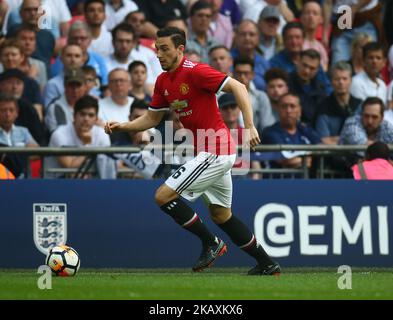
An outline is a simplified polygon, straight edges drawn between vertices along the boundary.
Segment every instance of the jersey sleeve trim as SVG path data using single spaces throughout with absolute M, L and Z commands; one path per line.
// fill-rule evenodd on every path
M 149 106 L 149 110 L 156 112 L 163 111 L 168 111 L 171 109 L 168 107 L 155 107 Z
M 216 91 L 216 93 L 219 93 L 223 88 L 229 80 L 231 78 L 227 76 L 226 76 L 221 83 Z

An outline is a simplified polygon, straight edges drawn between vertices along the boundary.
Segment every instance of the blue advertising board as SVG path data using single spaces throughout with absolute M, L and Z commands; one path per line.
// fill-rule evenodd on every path
M 110 181 L 86 180 L 23 180 L 0 182 L 0 240 L 3 248 L 0 257 L 0 268 L 35 268 L 43 263 L 46 253 L 53 244 L 61 242 L 74 247 L 80 254 L 82 267 L 154 268 L 159 267 L 191 267 L 201 251 L 199 240 L 178 226 L 154 204 L 154 192 L 163 181 L 127 180 Z M 234 180 L 233 213 L 241 218 L 255 233 L 258 240 L 272 256 L 284 266 L 337 266 L 345 264 L 352 266 L 393 266 L 393 183 L 388 181 L 316 180 Z M 209 227 L 228 243 L 228 253 L 217 262 L 217 266 L 253 266 L 254 261 L 234 245 L 224 233 L 209 218 L 201 199 L 191 205 Z

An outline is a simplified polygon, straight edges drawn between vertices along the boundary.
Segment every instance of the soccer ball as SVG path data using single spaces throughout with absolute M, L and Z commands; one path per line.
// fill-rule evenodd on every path
M 57 245 L 51 249 L 46 259 L 46 264 L 51 268 L 52 272 L 58 276 L 75 276 L 80 266 L 80 259 L 78 254 L 76 250 L 66 245 Z

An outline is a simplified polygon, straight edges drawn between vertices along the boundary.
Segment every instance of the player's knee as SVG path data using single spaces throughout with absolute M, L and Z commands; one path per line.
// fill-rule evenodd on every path
M 164 205 L 172 200 L 176 199 L 178 197 L 176 193 L 171 192 L 168 190 L 166 190 L 165 186 L 162 186 L 158 188 L 155 194 L 155 200 L 156 204 L 160 207 Z
M 216 224 L 222 224 L 229 220 L 232 214 L 231 210 L 229 209 L 219 208 L 221 209 L 215 209 L 211 207 L 210 208 L 210 214 L 212 221 Z

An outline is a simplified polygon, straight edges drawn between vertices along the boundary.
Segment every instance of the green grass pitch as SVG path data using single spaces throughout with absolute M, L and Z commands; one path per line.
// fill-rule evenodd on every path
M 337 284 L 339 277 L 343 275 L 337 273 L 337 269 L 329 268 L 287 268 L 282 275 L 266 277 L 245 276 L 247 269 L 241 268 L 213 268 L 201 273 L 193 273 L 186 269 L 81 269 L 77 276 L 69 278 L 52 277 L 52 290 L 40 290 L 37 286 L 37 279 L 42 275 L 33 270 L 0 269 L 0 299 L 112 299 L 145 300 L 223 300 L 231 299 L 238 300 L 286 299 L 393 299 L 393 268 L 352 268 L 352 290 L 340 290 Z

